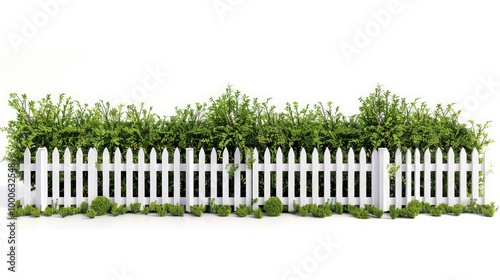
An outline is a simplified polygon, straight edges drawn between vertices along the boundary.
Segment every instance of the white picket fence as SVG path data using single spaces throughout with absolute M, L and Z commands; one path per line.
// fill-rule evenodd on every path
M 226 204 L 238 206 L 239 204 L 252 205 L 253 199 L 258 198 L 254 207 L 261 205 L 271 196 L 271 173 L 275 172 L 276 194 L 291 211 L 294 203 L 301 205 L 312 203 L 323 204 L 328 201 L 356 205 L 372 204 L 386 211 L 393 205 L 401 208 L 414 198 L 435 205 L 443 202 L 452 205 L 469 203 L 472 197 L 482 204 L 487 203 L 488 185 L 487 179 L 490 172 L 490 164 L 485 152 L 481 161 L 476 149 L 471 154 L 472 161 L 468 162 L 465 150 L 460 150 L 458 164 L 453 149 L 448 151 L 447 162 L 443 162 L 442 150 L 437 150 L 433 163 L 429 149 L 425 151 L 421 163 L 421 155 L 418 149 L 413 152 L 407 150 L 404 162 L 402 152 L 398 150 L 395 156 L 395 161 L 391 163 L 388 150 L 384 148 L 374 150 L 368 158 L 364 149 L 359 153 L 359 162 L 355 162 L 355 153 L 350 148 L 347 162 L 343 162 L 342 150 L 338 149 L 332 163 L 332 156 L 328 148 L 324 152 L 324 162 L 319 163 L 317 149 L 312 152 L 312 161 L 308 162 L 304 148 L 300 153 L 299 163 L 295 163 L 295 153 L 290 149 L 286 160 L 280 148 L 277 152 L 275 162 L 271 162 L 271 154 L 267 148 L 264 154 L 264 162 L 258 162 L 258 151 L 254 148 L 252 156 L 248 156 L 243 163 L 239 149 L 234 152 L 234 162 L 229 162 L 229 154 L 226 148 L 222 154 L 222 162 L 219 162 L 216 150 L 212 149 L 209 163 L 205 162 L 205 151 L 200 149 L 198 162 L 194 163 L 194 151 L 190 148 L 186 149 L 186 162 L 181 162 L 179 148 L 174 151 L 173 162 L 169 162 L 168 150 L 164 149 L 161 154 L 161 162 L 157 162 L 157 153 L 154 149 L 150 151 L 150 163 L 145 163 L 145 152 L 141 149 L 138 154 L 138 162 L 133 162 L 133 152 L 127 149 L 125 164 L 121 162 L 121 152 L 117 148 L 114 154 L 114 162 L 110 164 L 110 154 L 105 148 L 101 162 L 97 163 L 98 155 L 96 149 L 90 149 L 87 163 L 83 162 L 83 152 L 79 149 L 76 154 L 76 163 L 71 162 L 71 154 L 67 148 L 64 153 L 64 163 L 59 163 L 59 152 L 56 148 L 52 154 L 52 162 L 48 162 L 48 153 L 46 148 L 39 148 L 36 154 L 36 161 L 32 164 L 30 150 L 25 150 L 24 163 L 19 166 L 24 175 L 24 182 L 20 182 L 17 195 L 23 205 L 29 203 L 43 209 L 47 206 L 55 204 L 56 200 L 63 205 L 79 205 L 84 201 L 89 203 L 98 195 L 98 191 L 116 203 L 129 205 L 134 202 L 140 202 L 143 207 L 151 202 L 187 205 L 185 210 L 190 211 L 190 206 L 209 203 L 209 198 L 214 198 L 216 204 Z M 210 193 L 205 193 L 205 188 L 199 188 L 198 196 L 194 195 L 194 175 L 198 172 L 198 186 L 205 186 L 205 180 L 209 179 Z M 88 172 L 88 197 L 83 196 L 83 172 Z M 126 172 L 126 196 L 121 197 L 121 172 Z M 264 183 L 264 196 L 259 196 L 259 173 L 263 173 Z M 53 196 L 48 196 L 48 172 L 52 172 Z M 283 172 L 287 172 L 288 180 L 288 193 L 283 195 Z M 222 193 L 217 193 L 217 172 L 222 172 Z M 60 171 L 64 177 L 64 196 L 59 198 Z M 138 174 L 138 196 L 133 196 L 134 172 Z M 114 196 L 110 198 L 110 172 L 114 172 Z M 161 173 L 161 197 L 157 197 L 157 172 Z M 31 191 L 31 178 L 25 174 L 36 173 L 36 189 Z M 181 173 L 185 173 L 185 196 L 181 196 Z M 323 172 L 323 196 L 319 195 L 319 176 Z M 367 177 L 371 172 L 371 196 L 367 196 Z M 343 195 L 343 177 L 347 173 L 347 196 Z M 169 180 L 173 180 L 173 196 L 169 196 L 168 187 Z M 242 174 L 245 174 L 244 190 L 247 195 L 242 196 Z M 71 175 L 76 173 L 76 186 L 71 184 Z M 300 184 L 295 186 L 295 174 L 300 174 Z M 147 187 L 144 179 L 147 172 L 151 174 Z M 102 185 L 98 185 L 98 172 L 102 172 Z M 424 196 L 420 196 L 420 187 L 423 179 Z M 312 196 L 307 195 L 307 185 L 312 187 Z M 472 183 L 472 193 L 467 192 L 468 183 Z M 71 196 L 71 188 L 76 188 L 76 197 Z M 458 183 L 459 196 L 455 196 L 455 187 Z M 332 197 L 331 191 L 334 186 L 339 186 Z M 145 196 L 146 187 L 150 189 L 150 197 Z M 459 173 L 459 182 L 455 182 L 455 172 Z M 446 172 L 449 175 L 443 185 L 443 176 Z M 294 192 L 298 188 L 301 196 L 296 197 Z M 447 193 L 443 193 L 444 185 L 453 187 L 447 188 Z M 391 185 L 395 190 L 391 197 L 390 193 Z M 312 180 L 308 180 L 307 173 L 311 173 Z M 435 187 L 434 196 L 431 192 L 431 187 Z M 169 178 L 169 172 L 173 172 L 173 178 Z M 206 172 L 210 173 L 210 178 L 205 177 Z M 335 181 L 330 180 L 335 173 Z M 230 197 L 230 187 L 234 195 Z M 431 181 L 435 181 L 435 185 L 431 186 Z M 483 193 L 480 197 L 480 187 Z

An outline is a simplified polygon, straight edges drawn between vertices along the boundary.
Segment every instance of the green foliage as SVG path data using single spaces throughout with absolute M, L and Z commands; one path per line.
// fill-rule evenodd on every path
M 253 212 L 254 217 L 259 219 L 263 218 L 263 212 L 261 208 L 260 207 L 256 209 Z
M 95 198 L 94 199 L 91 203 L 90 208 L 95 210 L 96 211 L 98 216 L 100 216 L 104 215 L 110 211 L 112 204 L 109 198 L 103 196 L 99 196 Z
M 319 205 L 313 204 L 309 206 L 309 211 L 313 216 L 314 217 L 322 218 L 332 216 L 333 213 L 329 205 Z
M 391 205 L 390 208 L 390 215 L 392 219 L 397 219 L 395 218 L 399 217 L 400 213 L 400 209 L 397 208 L 393 205 Z
M 141 214 L 148 215 L 150 213 L 150 209 L 149 206 L 145 206 L 143 210 L 139 212 L 143 213 Z
M 252 214 L 253 211 L 252 206 L 245 206 L 247 205 L 240 204 L 239 207 L 236 208 L 235 212 L 237 216 L 242 217 L 246 217 L 248 215 Z
M 165 217 L 168 212 L 167 206 L 165 205 L 157 205 L 159 206 L 155 206 L 156 211 L 160 217 Z
M 490 202 L 492 203 L 484 205 L 481 208 L 481 213 L 486 216 L 489 217 L 493 217 L 496 211 L 498 211 L 498 207 L 495 207 L 495 203 L 494 202 Z
M 157 211 L 160 206 L 155 202 L 157 201 L 154 201 L 150 203 L 149 208 L 150 212 L 157 212 Z
M 417 215 L 421 213 L 423 209 L 423 207 L 422 202 L 421 202 L 417 200 L 413 200 L 409 202 L 406 207 L 408 209 L 413 209 L 411 210 L 417 213 Z
M 340 215 L 342 215 L 344 211 L 344 207 L 341 202 L 336 202 L 335 205 L 335 212 Z
M 422 205 L 422 213 L 430 213 L 431 206 L 429 202 L 423 202 Z
M 212 213 L 217 213 L 218 211 L 218 206 L 215 202 L 215 200 L 216 199 L 213 198 L 209 199 L 209 212 Z
M 217 210 L 218 216 L 222 217 L 226 217 L 230 215 L 231 211 L 231 206 L 229 205 L 219 205 L 217 208 Z
M 384 212 L 384 211 L 378 208 L 373 205 L 365 205 L 365 209 L 371 214 L 377 217 L 377 218 L 381 218 L 383 216 Z
M 368 219 L 370 218 L 370 214 L 368 210 L 367 209 L 352 205 L 348 205 L 348 213 L 360 219 Z
M 460 216 L 462 214 L 463 210 L 463 206 L 459 204 L 455 205 L 451 207 L 451 212 L 456 216 Z
M 430 215 L 437 217 L 442 216 L 443 214 L 442 208 L 433 206 L 434 207 L 431 207 L 430 211 Z
M 80 206 L 79 211 L 80 213 L 85 214 L 87 212 L 88 208 L 88 203 L 86 202 L 82 202 Z
M 199 217 L 203 216 L 202 215 L 206 210 L 206 206 L 202 204 L 198 205 L 194 205 L 190 206 L 191 213 L 196 216 Z
M 138 203 L 131 203 L 130 206 L 131 212 L 135 214 L 140 212 L 141 207 L 141 203 L 137 202 Z
M 269 199 L 265 201 L 264 206 L 264 211 L 270 216 L 275 217 L 281 215 L 281 214 L 283 210 L 283 205 L 281 201 L 278 197 L 270 197 Z
M 185 212 L 185 209 L 183 205 L 175 204 L 177 205 L 170 205 L 168 212 L 169 212 L 174 216 L 183 216 Z
M 225 147 L 231 152 L 239 147 L 243 158 L 261 161 L 266 147 L 274 155 L 280 146 L 285 154 L 291 149 L 297 153 L 302 147 L 309 153 L 315 148 L 321 151 L 328 147 L 340 147 L 345 153 L 350 147 L 357 155 L 363 146 L 368 153 L 376 148 L 387 147 L 391 153 L 398 148 L 404 150 L 408 148 L 435 151 L 438 147 L 445 151 L 452 147 L 456 152 L 463 147 L 468 153 L 476 147 L 480 153 L 491 141 L 486 132 L 490 124 L 463 123 L 459 121 L 459 112 L 450 105 L 437 105 L 434 109 L 419 100 L 409 101 L 377 86 L 373 92 L 359 99 L 359 112 L 349 117 L 342 114 L 338 107 L 334 107 L 332 102 L 301 106 L 297 102 L 287 103 L 284 110 L 280 112 L 266 100 L 252 99 L 229 86 L 218 98 L 210 98 L 208 103 L 195 103 L 183 108 L 175 108 L 174 116 L 161 116 L 153 112 L 151 107 L 133 105 L 112 107 L 109 102 L 101 101 L 91 107 L 63 94 L 53 98 L 50 94 L 40 100 L 29 100 L 26 94 L 11 94 L 7 104 L 17 113 L 15 119 L 9 120 L 7 126 L 1 129 L 7 134 L 8 144 L 4 159 L 16 167 L 15 173 L 22 181 L 24 174 L 18 170 L 24 159 L 24 149 L 30 149 L 33 161 L 38 147 L 46 147 L 50 151 L 57 147 L 61 152 L 66 146 L 70 149 L 73 161 L 76 149 L 81 148 L 86 162 L 89 149 L 95 147 L 99 154 L 98 162 L 102 162 L 102 153 L 105 147 L 111 150 L 119 148 L 123 151 L 129 148 L 134 152 L 134 160 L 137 160 L 137 152 L 139 148 L 149 151 L 153 148 L 159 151 L 166 147 L 183 149 L 190 147 L 198 151 L 202 148 L 215 148 L 219 157 Z M 53 190 L 52 174 L 49 174 L 49 193 Z M 238 166 L 230 165 L 228 169 L 231 175 Z M 84 195 L 88 194 L 86 182 L 84 179 Z M 114 192 L 114 181 L 111 177 L 110 188 Z M 72 185 L 76 180 L 76 174 L 71 174 Z M 392 173 L 398 166 L 389 166 Z M 125 185 L 122 181 L 121 191 L 125 192 Z M 255 147 L 258 152 L 257 156 L 252 153 Z M 33 176 L 32 181 L 33 189 L 36 181 Z M 102 184 L 102 175 L 97 178 Z M 144 160 L 149 161 L 148 152 Z M 134 181 L 139 176 L 134 173 Z M 61 162 L 64 153 L 60 152 Z M 122 161 L 127 155 L 123 152 Z M 134 193 L 138 190 L 134 184 Z M 186 157 L 182 154 L 181 162 Z M 60 183 L 65 179 L 59 177 Z M 320 162 L 323 156 L 320 152 Z M 156 195 L 161 195 L 160 189 Z
M 34 207 L 33 206 L 28 204 L 29 205 L 25 205 L 23 209 L 23 215 L 26 216 L 30 216 L 35 209 L 38 209 Z
M 33 217 L 37 218 L 40 217 L 41 213 L 40 209 L 38 208 L 34 208 L 30 215 Z
M 50 206 L 49 206 L 47 207 L 46 207 L 44 211 L 41 213 L 45 216 L 49 216 L 48 217 L 53 215 L 57 213 L 56 209 Z
M 309 213 L 310 205 L 302 205 L 304 206 L 300 206 L 299 211 L 299 215 L 303 217 L 306 217 Z
M 67 207 L 61 207 L 59 210 L 59 215 L 63 218 L 69 215 L 70 215 L 70 209 Z
M 90 209 L 89 211 L 88 209 L 86 213 L 89 218 L 93 219 L 97 214 L 97 213 L 94 209 Z

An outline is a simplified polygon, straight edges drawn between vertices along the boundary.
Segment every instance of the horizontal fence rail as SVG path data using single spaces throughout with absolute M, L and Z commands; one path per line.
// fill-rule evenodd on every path
M 57 148 L 52 153 L 50 163 L 47 148 L 39 148 L 36 153 L 35 163 L 31 163 L 31 152 L 27 149 L 24 155 L 24 164 L 19 165 L 25 181 L 20 182 L 17 195 L 23 205 L 31 204 L 43 209 L 57 202 L 66 206 L 90 202 L 98 195 L 109 197 L 113 202 L 129 206 L 134 202 L 140 202 L 142 207 L 152 202 L 185 205 L 188 213 L 192 205 L 209 204 L 212 197 L 216 204 L 251 205 L 256 198 L 255 209 L 271 196 L 278 196 L 291 212 L 294 208 L 294 204 L 303 205 L 312 203 L 319 204 L 340 202 L 344 204 L 360 205 L 371 204 L 387 212 L 392 204 L 400 208 L 415 199 L 435 205 L 446 203 L 450 205 L 470 203 L 471 198 L 482 204 L 487 204 L 487 176 L 491 171 L 486 152 L 480 158 L 477 150 L 473 150 L 469 158 L 463 148 L 455 158 L 455 152 L 450 149 L 444 156 L 440 148 L 433 154 L 427 149 L 422 156 L 419 150 L 402 152 L 398 148 L 392 162 L 388 150 L 382 147 L 373 151 L 369 157 L 363 148 L 358 155 L 349 149 L 346 162 L 340 148 L 333 155 L 327 148 L 322 155 L 323 161 L 319 163 L 319 153 L 315 148 L 309 160 L 306 152 L 303 148 L 297 156 L 292 149 L 285 155 L 279 148 L 271 161 L 271 153 L 267 148 L 264 153 L 263 161 L 259 163 L 259 154 L 256 148 L 242 160 L 242 154 L 237 148 L 231 160 L 228 150 L 224 149 L 220 160 L 216 149 L 210 151 L 208 163 L 204 149 L 199 150 L 196 163 L 192 147 L 185 150 L 185 161 L 181 162 L 180 149 L 174 149 L 173 162 L 169 162 L 169 153 L 165 148 L 159 155 L 153 148 L 149 154 L 149 162 L 145 162 L 145 151 L 140 149 L 135 162 L 131 148 L 126 151 L 124 163 L 119 148 L 111 155 L 105 148 L 100 162 L 96 148 L 89 149 L 86 163 L 82 151 L 78 149 L 74 163 L 69 148 L 64 151 L 62 163 Z M 35 190 L 32 192 L 32 175 L 35 179 Z M 49 196 L 49 180 L 51 184 L 51 196 Z

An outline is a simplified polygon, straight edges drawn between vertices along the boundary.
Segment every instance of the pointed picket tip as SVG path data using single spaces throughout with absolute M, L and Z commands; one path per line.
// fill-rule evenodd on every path
M 126 156 L 132 155 L 132 149 L 130 148 L 128 148 L 126 154 L 128 155 Z
M 366 152 L 364 148 L 362 147 L 360 151 L 360 156 L 362 157 L 366 157 Z
M 397 153 L 402 154 L 402 152 L 400 148 L 398 147 L 396 150 L 396 154 L 399 154 Z
M 289 157 L 293 157 L 295 154 L 293 149 L 291 148 L 290 147 L 288 154 Z
M 212 148 L 211 153 L 212 158 L 213 156 L 217 156 L 217 153 L 215 148 Z
M 222 154 L 224 158 L 227 158 L 229 155 L 229 153 L 227 149 L 225 147 Z
M 236 153 L 241 154 L 240 149 L 237 147 L 235 150 L 235 155 Z
M 430 156 L 430 150 L 428 149 L 426 149 L 424 153 L 424 156 L 428 156 L 426 155 Z
M 236 164 L 240 163 L 241 159 L 241 154 L 239 149 L 237 147 L 234 154 L 234 159 L 235 163 L 238 163 Z
M 279 148 L 278 146 L 277 153 L 282 154 L 282 150 L 280 146 Z
M 303 156 L 305 158 L 306 157 L 306 153 L 305 148 L 302 148 L 301 151 L 300 155 L 302 159 Z
M 436 156 L 442 156 L 442 150 L 438 147 L 436 151 Z
M 330 151 L 328 147 L 327 147 L 324 152 L 325 156 L 327 154 L 330 154 Z
M 150 154 L 154 154 L 152 153 L 156 154 L 156 151 L 154 147 L 152 147 L 150 153 Z
M 318 156 L 318 151 L 315 147 L 313 150 L 313 156 Z
M 265 154 L 266 156 L 266 153 L 269 157 L 270 156 L 270 152 L 268 147 L 267 149 L 266 147 L 264 155 Z
M 144 155 L 144 151 L 142 147 L 139 149 L 139 156 L 140 154 Z

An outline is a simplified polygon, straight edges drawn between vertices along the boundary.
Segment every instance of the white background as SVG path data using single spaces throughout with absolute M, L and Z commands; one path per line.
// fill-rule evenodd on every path
M 271 103 L 281 108 L 285 102 L 297 101 L 302 105 L 331 100 L 347 115 L 357 113 L 358 97 L 369 95 L 378 84 L 407 99 L 421 98 L 432 106 L 438 103 L 456 103 L 464 109 L 464 118 L 484 122 L 491 119 L 490 137 L 499 140 L 498 115 L 494 115 L 500 96 L 500 73 L 499 6 L 496 1 L 301 1 L 294 0 L 266 1 L 207 0 L 203 1 L 59 1 L 1 1 L 0 6 L 0 127 L 16 116 L 7 104 L 9 93 L 26 93 L 30 99 L 40 99 L 47 94 L 65 93 L 78 100 L 92 104 L 102 99 L 114 103 L 139 103 L 143 101 L 161 115 L 172 115 L 175 107 L 206 101 L 223 93 L 228 83 L 251 97 L 272 98 Z M 213 217 L 209 214 L 200 219 L 189 216 L 178 219 L 126 215 L 118 218 L 106 217 L 90 220 L 83 217 L 24 219 L 18 220 L 19 274 L 7 274 L 5 261 L 0 267 L 2 279 L 26 279 L 30 277 L 65 279 L 191 279 L 197 277 L 227 279 L 280 279 L 295 265 L 310 265 L 321 240 L 333 239 L 338 247 L 306 275 L 310 279 L 461 279 L 498 278 L 495 260 L 500 248 L 498 218 L 489 219 L 476 215 L 435 218 L 422 216 L 414 220 L 376 220 L 362 221 L 351 217 L 337 216 L 323 220 L 290 216 L 264 220 Z M 137 92 L 152 70 L 163 72 L 144 93 Z M 499 201 L 498 174 L 491 175 L 492 201 Z M 6 227 L 0 229 L 0 253 L 6 255 Z M 6 186 L 6 163 L 0 165 L 0 186 Z M 2 133 L 0 139 L 0 156 L 5 155 L 6 135 Z M 498 145 L 492 144 L 490 148 L 495 170 Z M 1 212 L 5 214 L 5 188 L 1 188 Z M 347 54 L 341 49 L 347 45 L 356 53 Z M 494 85 L 488 89 L 481 80 L 491 80 Z

